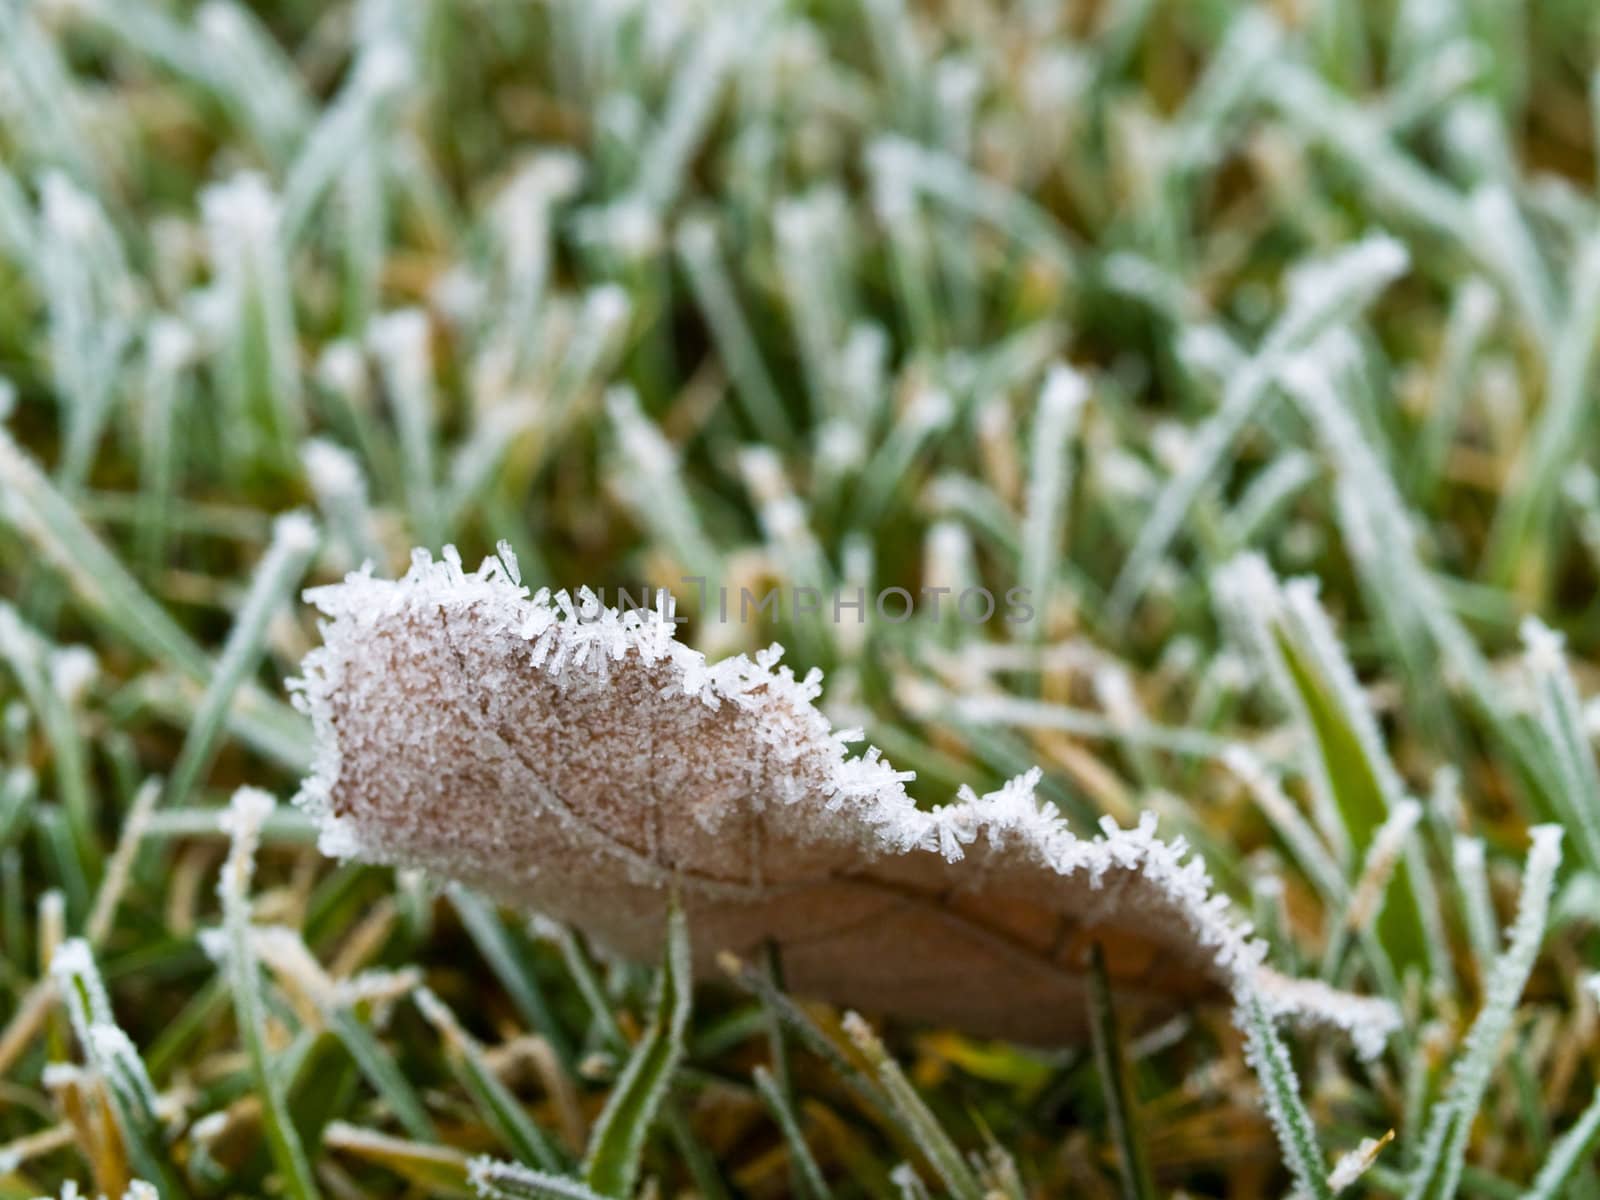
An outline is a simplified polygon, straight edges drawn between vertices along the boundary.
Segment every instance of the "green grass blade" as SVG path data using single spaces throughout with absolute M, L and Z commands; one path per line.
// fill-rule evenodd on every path
M 1148 585 L 1152 573 L 1197 500 L 1216 477 L 1240 433 L 1249 425 L 1267 401 L 1285 356 L 1309 345 L 1326 330 L 1351 318 L 1404 270 L 1409 258 L 1401 245 L 1388 237 L 1374 236 L 1354 245 L 1326 264 L 1321 264 L 1314 279 L 1306 278 L 1287 312 L 1267 334 L 1256 356 L 1231 377 L 1220 407 L 1203 425 L 1181 471 L 1173 476 L 1156 499 L 1114 583 L 1107 607 L 1108 617 L 1117 624 L 1125 622 Z
M 1472 1123 L 1480 1108 L 1503 1043 L 1543 938 L 1555 876 L 1561 857 L 1561 828 L 1547 825 L 1534 828 L 1517 912 L 1504 953 L 1496 961 L 1487 982 L 1484 1003 L 1468 1034 L 1445 1094 L 1434 1106 L 1424 1138 L 1420 1159 L 1409 1183 L 1406 1200 L 1430 1200 L 1455 1196 L 1459 1184 Z
M 926 1158 L 952 1196 L 959 1200 L 984 1200 L 983 1188 L 952 1140 L 878 1037 L 858 1014 L 846 1013 L 844 1027 L 852 1041 L 872 1066 L 890 1102 L 898 1126 Z
M 1379 726 L 1309 581 L 1295 580 L 1281 586 L 1261 560 L 1248 557 L 1229 566 L 1217 595 L 1248 646 L 1264 661 L 1283 698 L 1298 715 L 1310 742 L 1315 796 L 1325 831 L 1355 855 L 1365 855 L 1388 819 L 1405 801 L 1403 783 L 1386 753 Z M 1398 966 L 1424 961 L 1436 952 L 1410 879 L 1409 863 L 1401 864 L 1379 921 L 1379 941 Z
M 264 650 L 267 628 L 299 582 L 317 547 L 318 535 L 315 525 L 304 514 L 292 513 L 277 519 L 270 545 L 257 568 L 254 579 L 216 663 L 172 771 L 166 802 L 182 805 L 209 766 L 237 691 L 258 664 Z
M 524 1020 L 548 1041 L 562 1063 L 569 1069 L 575 1058 L 567 1035 L 552 1013 L 536 976 L 493 907 L 476 894 L 458 885 L 452 885 L 448 893 L 460 919 L 474 944 L 505 988 Z
M 210 657 L 137 582 L 117 557 L 83 522 L 70 502 L 20 449 L 6 432 L 0 428 L 0 489 L 8 502 L 0 506 L 0 519 L 13 526 L 69 584 L 83 606 L 111 633 L 157 663 L 200 682 L 208 682 L 214 668 Z M 308 723 L 288 706 L 264 695 L 257 686 L 245 685 L 238 700 L 288 744 L 299 748 L 301 753 L 283 760 L 291 769 L 304 770 L 310 765 L 310 744 Z
M 99 868 L 99 854 L 94 828 L 98 809 L 97 795 L 90 775 L 89 757 L 66 689 L 58 681 L 66 652 L 49 646 L 40 635 L 26 626 L 11 605 L 0 600 L 0 659 L 8 664 L 49 743 L 56 791 L 65 812 L 76 858 L 87 872 Z
M 1247 1037 L 1247 1056 L 1261 1083 L 1268 1114 L 1280 1145 L 1285 1162 L 1301 1194 L 1316 1200 L 1332 1200 L 1333 1192 L 1327 1177 L 1327 1169 L 1312 1121 L 1299 1094 L 1299 1084 L 1286 1047 L 1275 1029 L 1258 992 L 1248 987 L 1240 1007 L 1240 1019 Z
M 469 1179 L 477 1194 L 487 1200 L 608 1200 L 607 1196 L 574 1179 L 480 1157 L 469 1162 Z
M 1570 1177 L 1589 1157 L 1593 1149 L 1600 1140 L 1600 1087 L 1597 1086 L 1593 1099 L 1576 1122 L 1555 1144 L 1525 1196 L 1525 1200 L 1559 1200 Z
M 1528 618 L 1521 630 L 1527 651 L 1526 661 L 1535 686 L 1537 726 L 1556 770 L 1550 793 L 1565 827 L 1574 832 L 1579 854 L 1591 869 L 1600 869 L 1600 780 L 1579 694 L 1566 660 L 1561 637 L 1535 618 Z
M 722 967 L 738 986 L 759 998 L 774 1020 L 794 1034 L 799 1043 L 823 1061 L 848 1086 L 869 1110 L 883 1112 L 889 1107 L 888 1098 L 876 1080 L 848 1059 L 830 1037 L 804 1009 L 789 996 L 778 989 L 766 973 L 744 965 L 736 957 L 729 955 L 720 960 Z
M 485 1061 L 481 1047 L 460 1025 L 452 1011 L 425 986 L 413 994 L 419 1009 L 440 1034 L 452 1069 L 475 1106 L 508 1149 L 525 1165 L 557 1172 L 565 1167 L 563 1156 Z
M 646 1138 L 670 1087 L 673 1075 L 681 1059 L 692 996 L 687 922 L 675 898 L 668 913 L 666 951 L 659 975 L 654 1021 L 620 1075 L 593 1131 L 582 1169 L 585 1183 L 601 1195 L 622 1198 L 632 1196 Z
M 1153 1200 L 1156 1193 L 1142 1139 L 1138 1127 L 1127 1063 L 1115 1016 L 1114 1001 L 1102 946 L 1098 941 L 1091 948 L 1088 1001 L 1093 1049 L 1113 1135 L 1118 1145 L 1125 1200 Z
M 419 1096 L 394 1058 L 376 1039 L 369 1028 L 347 1010 L 335 1007 L 326 1013 L 328 1026 L 355 1061 L 361 1073 L 379 1094 L 410 1137 L 422 1142 L 439 1141 L 437 1132 Z
M 1036 637 L 1048 632 L 1051 592 L 1059 572 L 1072 486 L 1073 443 L 1088 396 L 1088 384 L 1082 376 L 1061 364 L 1052 367 L 1040 392 L 1031 436 L 1032 446 L 1021 536 L 1021 582 L 1041 619 L 1024 627 Z
M 265 1039 L 265 1007 L 262 982 L 251 940 L 250 890 L 259 826 L 275 805 L 267 793 L 241 787 L 230 804 L 229 819 L 232 843 L 219 888 L 224 914 L 224 970 L 233 1001 L 238 1028 L 261 1101 L 262 1120 L 271 1154 L 287 1191 L 294 1200 L 314 1200 L 319 1194 L 309 1163 L 288 1110 L 283 1082 L 273 1069 L 273 1060 Z
M 772 1074 L 763 1067 L 756 1067 L 752 1075 L 758 1094 L 778 1124 L 788 1147 L 795 1174 L 801 1185 L 799 1190 L 806 1200 L 830 1200 L 832 1194 L 800 1126 L 798 1118 L 791 1103 L 779 1087 Z
M 1548 570 L 1549 532 L 1562 475 L 1585 438 L 1587 421 L 1592 417 L 1591 388 L 1596 357 L 1600 350 L 1600 234 L 1591 233 L 1579 248 L 1570 283 L 1570 307 L 1550 347 L 1545 385 L 1546 396 L 1533 431 L 1516 464 L 1514 482 L 1505 489 L 1493 526 L 1487 558 L 1494 577 L 1502 582 L 1513 582 L 1514 573 L 1533 574 L 1531 581 L 1542 592 Z
M 159 1183 L 162 1194 L 180 1198 L 188 1194 L 167 1148 L 165 1132 L 157 1110 L 156 1093 L 147 1069 L 125 1032 L 114 1022 L 108 997 L 88 943 L 78 938 L 64 943 L 51 961 L 51 972 L 66 1003 L 71 1020 L 88 1062 L 93 1066 L 105 1085 L 105 1094 L 129 1159 L 140 1174 Z

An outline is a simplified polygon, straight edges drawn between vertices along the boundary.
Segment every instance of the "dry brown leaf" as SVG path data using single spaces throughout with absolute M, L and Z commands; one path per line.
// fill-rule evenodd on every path
M 679 880 L 700 974 L 712 974 L 719 950 L 748 954 L 770 939 L 779 948 L 787 985 L 799 995 L 1035 1044 L 1074 1042 L 1086 1037 L 1084 974 L 1092 942 L 1104 944 L 1113 983 L 1132 1020 L 1259 987 L 1275 1012 L 1347 1029 L 1364 1053 L 1375 1053 L 1396 1021 L 1389 1005 L 1282 978 L 1261 966 L 1262 949 L 1229 915 L 1227 898 L 1212 894 L 1203 863 L 1154 835 L 1154 819 L 1080 840 L 1034 794 L 1037 772 L 931 811 L 919 810 L 876 750 L 854 759 L 814 703 L 821 676 L 797 680 L 772 651 L 712 663 L 677 640 L 662 613 L 608 611 L 588 597 L 533 595 L 495 558 L 470 575 L 451 550 L 440 563 L 419 551 L 405 579 L 389 583 L 360 574 L 307 595 L 330 619 L 296 689 L 318 732 L 318 765 L 298 800 L 320 820 L 325 852 L 375 862 L 421 866 L 519 907 L 570 922 L 613 951 L 644 960 L 657 954 L 669 881 Z

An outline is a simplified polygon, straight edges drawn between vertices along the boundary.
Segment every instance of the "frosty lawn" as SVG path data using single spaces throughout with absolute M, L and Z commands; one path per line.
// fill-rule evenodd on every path
M 0 1195 L 776 1197 L 1600 1196 L 1600 770 L 1596 763 L 1600 487 L 1593 416 L 1600 312 L 1598 20 L 1582 2 L 924 4 L 910 0 L 423 2 L 0 0 Z M 692 578 L 740 596 L 825 597 L 717 620 L 714 590 L 676 589 L 683 626 L 587 608 L 583 591 Z M 948 598 L 1017 591 L 1031 619 L 970 621 Z M 833 620 L 830 598 L 862 595 L 866 619 Z M 869 598 L 905 594 L 912 615 L 889 620 Z

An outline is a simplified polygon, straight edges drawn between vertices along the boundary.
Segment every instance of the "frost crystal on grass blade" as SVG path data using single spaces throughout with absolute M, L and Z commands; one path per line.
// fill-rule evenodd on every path
M 1153 817 L 1082 840 L 1035 798 L 1036 770 L 981 798 L 965 788 L 956 802 L 930 812 L 917 809 L 897 773 L 872 749 L 854 759 L 813 703 L 821 690 L 818 672 L 799 679 L 778 664 L 779 648 L 716 662 L 675 641 L 667 614 L 604 609 L 589 592 L 529 595 L 495 558 L 468 574 L 452 549 L 440 563 L 419 551 L 404 579 L 388 583 L 361 573 L 307 595 L 327 616 L 324 647 L 308 656 L 298 695 L 318 729 L 318 762 L 298 801 L 319 819 L 326 853 L 426 867 L 515 904 L 573 922 L 618 952 L 641 959 L 657 953 L 670 882 L 677 879 L 694 937 L 697 971 L 710 975 L 719 950 L 747 953 L 776 942 L 792 989 L 835 1002 L 1042 1044 L 1083 1038 L 1085 971 L 1092 944 L 1103 943 L 1112 979 L 1132 1013 L 1143 1015 L 1257 988 L 1271 1011 L 1345 1028 L 1364 1053 L 1376 1053 L 1396 1019 L 1390 1007 L 1275 976 L 1184 845 L 1156 839 Z

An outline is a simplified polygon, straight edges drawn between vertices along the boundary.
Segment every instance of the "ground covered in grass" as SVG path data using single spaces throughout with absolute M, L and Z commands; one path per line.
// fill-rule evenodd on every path
M 0 1196 L 538 1195 L 993 1197 L 1200 1195 L 1600 1196 L 1600 773 L 1595 762 L 1600 510 L 1593 369 L 1600 338 L 1600 207 L 1596 200 L 1600 17 L 1580 0 L 1016 3 L 366 0 L 354 4 L 0 0 Z M 1282 970 L 1395 1004 L 1401 1028 L 1370 1063 L 1342 1036 L 1275 1029 L 1258 1008 L 1186 1010 L 1153 1027 L 1121 1021 L 1114 991 L 1093 1007 L 1096 1045 L 1025 1048 L 790 1001 L 779 960 L 733 964 L 727 985 L 688 988 L 678 925 L 662 968 L 612 961 L 578 934 L 418 873 L 330 861 L 291 799 L 312 763 L 311 727 L 285 688 L 320 635 L 299 591 L 369 563 L 385 578 L 450 542 L 473 564 L 504 539 L 533 587 L 675 587 L 687 642 L 717 656 L 783 642 L 796 669 L 824 668 L 823 710 L 883 750 L 926 805 L 1042 767 L 1039 793 L 1083 833 L 1148 812 L 1198 850 Z M 931 597 L 1016 590 L 1029 618 L 981 620 Z M 836 621 L 830 597 L 894 588 L 901 600 Z M 779 608 L 738 612 L 772 588 Z

